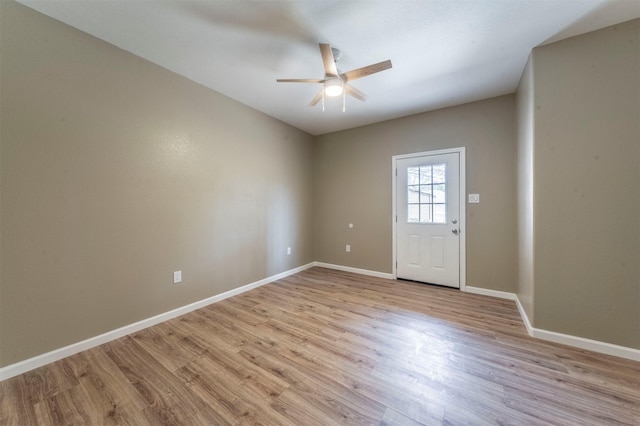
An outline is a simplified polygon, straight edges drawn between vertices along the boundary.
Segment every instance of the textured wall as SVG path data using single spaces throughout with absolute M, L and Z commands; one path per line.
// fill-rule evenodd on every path
M 465 146 L 467 159 L 467 193 L 480 193 L 481 204 L 467 204 L 467 285 L 512 292 L 516 292 L 516 150 L 513 96 L 505 96 L 412 116 L 317 137 L 315 147 L 315 256 L 318 261 L 389 273 L 392 269 L 392 187 L 391 160 L 394 155 Z M 351 253 L 345 253 L 345 244 L 351 244 Z M 354 223 L 354 229 L 348 229 L 348 223 Z
M 640 349 L 640 46 L 640 19 L 534 49 L 533 53 L 535 114 L 534 170 L 535 270 L 535 327 Z
M 312 137 L 130 54 L 15 3 L 1 1 L 1 182 L 1 365 L 6 365 L 76 342 L 313 261 Z M 175 286 L 172 281 L 172 270 L 183 270 L 183 283 Z M 294 248 L 291 257 L 286 255 L 287 246 Z

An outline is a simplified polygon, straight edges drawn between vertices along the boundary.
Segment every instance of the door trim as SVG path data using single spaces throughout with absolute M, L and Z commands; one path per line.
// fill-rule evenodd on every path
M 459 197 L 460 221 L 459 219 L 460 239 L 459 267 L 460 277 L 460 291 L 466 291 L 466 164 L 465 147 L 454 148 L 437 150 L 392 156 L 392 256 L 392 273 L 393 279 L 397 279 L 397 200 L 396 196 L 397 178 L 397 160 L 433 155 L 458 153 L 460 158 L 459 177 L 460 188 Z

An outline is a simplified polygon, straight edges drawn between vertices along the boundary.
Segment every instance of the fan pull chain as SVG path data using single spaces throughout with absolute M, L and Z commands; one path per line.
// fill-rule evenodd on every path
M 322 93 L 322 111 L 325 112 L 325 91 L 323 86 Z
M 342 95 L 343 101 L 342 110 L 343 114 L 346 110 L 346 94 L 344 88 L 344 81 L 342 81 Z

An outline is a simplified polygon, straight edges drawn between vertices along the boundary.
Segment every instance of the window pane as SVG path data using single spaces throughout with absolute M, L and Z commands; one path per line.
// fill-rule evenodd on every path
M 412 185 L 408 186 L 408 203 L 419 203 L 420 201 L 420 195 L 419 197 L 420 191 L 420 186 L 418 185 Z
M 430 184 L 432 180 L 432 170 L 431 166 L 421 166 L 420 169 L 420 183 L 423 184 Z
M 420 188 L 420 203 L 423 204 L 428 203 L 432 203 L 433 196 L 432 193 L 432 189 L 431 185 L 421 185 Z
M 446 164 L 441 164 L 439 165 L 434 165 L 433 168 L 433 183 L 445 183 L 446 181 Z
M 427 223 L 432 222 L 431 208 L 432 204 L 422 204 L 420 210 L 420 222 Z
M 436 223 L 446 223 L 446 205 L 444 204 L 434 204 L 433 207 L 433 222 Z
M 433 203 L 445 203 L 446 201 L 446 185 L 444 184 L 440 184 L 438 185 L 433 185 Z
M 419 205 L 417 204 L 411 204 L 413 205 L 408 205 L 408 222 L 418 222 L 420 221 L 419 212 Z
M 408 185 L 414 185 L 419 184 L 419 167 L 408 167 L 407 169 Z
M 446 164 L 437 164 L 435 165 L 428 164 L 420 166 L 407 167 L 407 219 L 409 223 L 446 223 Z

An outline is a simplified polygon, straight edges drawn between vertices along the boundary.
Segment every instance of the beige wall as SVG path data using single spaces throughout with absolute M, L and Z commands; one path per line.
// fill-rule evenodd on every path
M 481 204 L 467 204 L 467 285 L 512 292 L 516 292 L 516 154 L 513 95 L 501 97 L 431 112 L 317 137 L 315 147 L 315 257 L 317 261 L 389 273 L 392 271 L 392 197 L 391 160 L 394 155 L 465 146 L 467 157 L 467 192 L 480 194 Z M 345 244 L 351 244 L 351 253 L 345 253 Z M 355 224 L 353 229 L 348 228 L 349 223 Z
M 520 81 L 516 96 L 517 150 L 517 224 L 518 246 L 518 277 L 517 296 L 530 322 L 534 322 L 534 220 L 533 216 L 534 208 L 534 184 L 533 180 L 534 172 L 534 122 L 535 114 L 533 64 L 533 57 L 530 56 Z
M 1 327 L 0 366 L 11 364 L 313 261 L 312 137 L 172 73 L 13 2 L 1 1 L 1 132 Z M 172 285 L 173 270 L 183 270 L 183 284 Z M 292 256 L 285 255 L 287 246 L 294 248 Z
M 467 192 L 481 194 L 481 204 L 467 205 L 467 285 L 517 293 L 535 327 L 640 348 L 640 59 L 637 21 L 536 49 L 523 75 L 518 93 L 314 138 L 163 69 L 12 2 L 0 0 L 0 366 L 7 365 L 219 293 L 314 260 L 391 273 L 391 156 L 465 145 L 467 152 Z M 172 271 L 182 269 L 185 282 L 172 285 Z
M 534 144 L 535 296 L 535 327 L 640 349 L 640 34 L 640 19 L 534 49 L 535 140 Z

